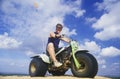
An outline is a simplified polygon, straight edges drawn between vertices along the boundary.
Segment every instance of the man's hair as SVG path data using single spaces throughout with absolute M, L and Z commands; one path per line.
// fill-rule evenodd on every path
M 62 29 L 63 28 L 62 24 L 59 24 L 59 22 L 56 26 L 56 28 L 61 28 Z

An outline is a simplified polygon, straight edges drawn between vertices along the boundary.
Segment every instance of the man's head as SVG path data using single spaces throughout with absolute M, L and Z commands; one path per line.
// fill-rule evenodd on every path
M 59 33 L 62 31 L 63 26 L 61 24 L 57 24 L 56 27 L 56 32 Z

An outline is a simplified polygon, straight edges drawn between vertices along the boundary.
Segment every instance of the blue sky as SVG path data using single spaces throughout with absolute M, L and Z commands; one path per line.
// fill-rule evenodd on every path
M 45 49 L 45 48 L 48 36 L 50 31 L 54 31 L 55 30 L 55 26 L 58 22 L 64 25 L 64 29 L 63 29 L 62 33 L 67 35 L 73 39 L 75 39 L 79 41 L 80 47 L 80 49 L 85 49 L 89 50 L 91 54 L 95 56 L 99 64 L 98 76 L 99 75 L 105 75 L 120 76 L 120 43 L 119 45 L 120 39 L 120 24 L 119 19 L 120 21 L 120 14 L 119 16 L 120 11 L 119 6 L 120 8 L 120 1 L 118 0 L 91 0 L 93 1 L 87 0 L 66 0 L 68 1 L 62 0 L 23 0 L 25 1 L 17 0 L 0 0 L 0 63 L 0 73 L 23 73 L 28 74 L 28 70 L 29 64 L 31 59 L 30 58 L 33 54 L 40 53 L 46 50 Z M 62 41 L 60 45 L 60 46 L 64 46 L 65 45 Z

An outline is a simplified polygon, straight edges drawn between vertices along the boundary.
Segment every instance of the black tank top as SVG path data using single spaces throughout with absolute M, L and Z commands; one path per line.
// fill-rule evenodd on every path
M 48 38 L 48 43 L 52 42 L 53 43 L 55 48 L 56 48 L 60 47 L 58 46 L 60 41 L 60 39 L 56 37 L 55 38 L 51 37 Z M 56 34 L 59 34 L 55 32 L 53 32 Z

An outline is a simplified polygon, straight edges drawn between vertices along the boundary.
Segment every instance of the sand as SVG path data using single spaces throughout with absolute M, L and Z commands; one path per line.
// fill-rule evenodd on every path
M 71 76 L 67 75 L 69 76 L 65 75 L 67 76 L 49 76 L 41 77 L 37 77 L 23 76 L 0 76 L 0 79 L 92 79 L 94 78 L 80 78 Z M 112 79 L 110 78 L 100 76 L 96 76 L 94 79 Z

